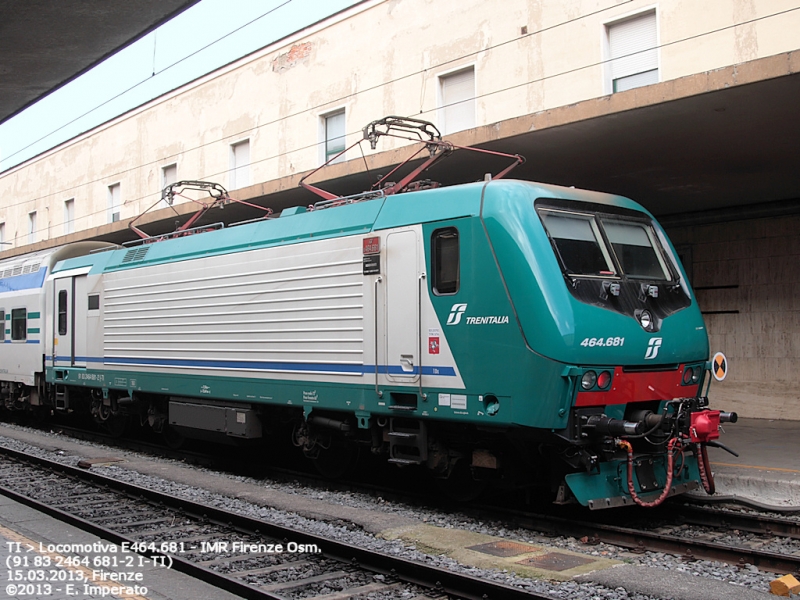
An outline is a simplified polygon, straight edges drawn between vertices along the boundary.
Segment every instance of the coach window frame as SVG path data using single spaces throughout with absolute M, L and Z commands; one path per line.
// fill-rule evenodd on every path
M 434 230 L 431 235 L 431 256 L 432 276 L 431 285 L 433 293 L 438 296 L 453 295 L 457 294 L 460 289 L 460 236 L 457 227 L 451 226 Z M 451 248 L 442 248 L 442 241 L 455 239 L 455 252 L 453 253 Z M 445 278 L 445 270 L 454 272 L 454 277 Z M 452 256 L 455 256 L 455 265 L 452 264 Z
M 11 310 L 11 337 L 12 341 L 27 341 L 27 308 L 16 308 Z M 21 331 L 19 327 L 20 320 L 22 324 Z M 22 316 L 19 315 L 21 311 Z

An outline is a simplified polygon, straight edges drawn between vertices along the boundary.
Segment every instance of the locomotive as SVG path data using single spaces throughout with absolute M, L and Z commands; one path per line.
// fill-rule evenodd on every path
M 629 198 L 597 192 L 498 178 L 479 182 L 392 194 L 381 190 L 350 197 L 331 196 L 311 207 L 291 207 L 270 219 L 124 247 L 85 242 L 0 262 L 0 311 L 6 324 L 0 346 L 0 392 L 7 408 L 86 412 L 114 432 L 133 419 L 167 435 L 246 442 L 283 432 L 322 468 L 340 463 L 356 448 L 367 448 L 399 467 L 424 468 L 442 479 L 466 472 L 472 479 L 547 486 L 560 502 L 577 502 L 592 509 L 635 504 L 654 506 L 673 494 L 714 485 L 705 447 L 718 444 L 720 423 L 736 421 L 736 414 L 708 409 L 709 351 L 705 324 L 673 246 L 650 213 Z

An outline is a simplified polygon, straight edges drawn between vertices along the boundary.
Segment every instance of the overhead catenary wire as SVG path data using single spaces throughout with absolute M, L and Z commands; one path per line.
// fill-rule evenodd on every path
M 299 110 L 295 112 L 192 147 L 184 149 L 177 153 L 168 155 L 71 187 L 47 193 L 41 196 L 6 205 L 7 208 L 34 204 L 42 200 L 59 195 L 67 197 L 74 190 L 81 189 L 93 184 L 119 178 L 131 172 L 158 165 L 182 155 L 231 139 L 238 139 L 260 129 L 309 113 L 314 113 L 326 106 L 343 102 L 355 96 L 373 91 L 451 64 L 473 56 L 493 50 L 600 13 L 620 6 L 616 4 L 587 14 L 467 53 L 432 66 L 399 76 L 394 79 Z M 769 19 L 785 15 L 800 10 L 800 6 L 784 10 L 750 19 L 663 43 L 651 48 L 619 57 L 597 61 L 474 96 L 470 101 L 486 98 L 520 88 L 607 64 L 612 61 L 655 49 L 660 49 Z M 317 140 L 312 143 L 275 153 L 258 160 L 250 162 L 249 166 L 274 160 L 317 147 L 321 143 Z M 219 172 L 202 175 L 199 179 L 212 179 L 228 173 L 227 169 Z M 159 191 L 126 200 L 126 204 L 139 202 L 151 196 Z M 104 208 L 84 215 L 81 219 L 89 219 L 108 211 Z M 444 105 L 422 112 L 423 116 L 451 105 Z M 347 132 L 348 136 L 360 133 L 360 129 Z M 25 236 L 14 236 L 14 242 Z M 420 113 L 415 111 L 412 116 L 419 117 Z
M 285 0 L 285 1 L 266 12 L 218 38 L 193 52 L 168 65 L 159 71 L 155 71 L 156 54 L 155 35 L 157 35 L 157 29 L 154 33 L 153 62 L 152 74 L 85 112 L 5 157 L 3 161 L 11 158 L 85 117 L 148 82 L 154 77 L 168 71 L 203 51 L 220 42 L 255 22 L 271 14 L 280 8 L 289 4 L 295 0 Z

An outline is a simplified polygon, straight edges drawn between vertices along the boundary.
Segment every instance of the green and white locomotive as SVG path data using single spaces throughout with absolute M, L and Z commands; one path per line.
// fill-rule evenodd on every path
M 552 482 L 561 497 L 595 508 L 651 500 L 711 483 L 704 447 L 716 438 L 719 424 L 736 415 L 708 410 L 701 392 L 707 377 L 709 350 L 703 320 L 675 253 L 662 229 L 640 205 L 619 196 L 519 181 L 498 180 L 401 194 L 346 199 L 323 210 L 288 209 L 277 218 L 215 231 L 59 260 L 30 290 L 41 296 L 40 320 L 41 352 L 29 369 L 31 377 L 3 383 L 7 405 L 26 401 L 64 411 L 82 406 L 109 426 L 135 414 L 160 431 L 169 427 L 189 437 L 261 438 L 277 420 L 293 420 L 293 441 L 315 460 L 345 446 L 365 445 L 398 465 L 420 465 L 443 477 L 466 467 L 475 478 L 508 478 L 522 484 Z M 25 342 L 12 335 L 16 302 L 13 274 L 3 278 L 0 300 L 7 321 L 2 360 L 7 374 Z

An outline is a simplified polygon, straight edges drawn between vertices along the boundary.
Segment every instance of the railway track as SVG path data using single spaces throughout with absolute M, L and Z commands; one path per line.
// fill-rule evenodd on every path
M 752 512 L 737 512 L 673 501 L 658 509 L 638 510 L 634 507 L 624 511 L 558 511 L 539 514 L 494 506 L 472 507 L 467 505 L 459 507 L 459 511 L 481 520 L 502 521 L 510 527 L 516 526 L 551 535 L 562 535 L 584 540 L 587 545 L 602 542 L 636 552 L 655 551 L 681 556 L 688 560 L 697 559 L 715 560 L 741 566 L 751 564 L 762 570 L 781 573 L 800 573 L 800 520 L 789 517 Z M 363 485 L 325 482 L 327 487 L 364 490 Z M 409 501 L 408 489 L 397 494 L 404 501 Z M 390 499 L 394 494 L 390 491 L 380 488 L 381 495 Z M 117 441 L 117 445 L 136 451 L 125 441 Z M 319 483 L 310 475 L 304 475 L 311 485 Z M 101 441 L 90 435 L 91 441 Z
M 648 551 L 668 553 L 690 560 L 701 559 L 718 561 L 740 566 L 753 565 L 764 571 L 800 574 L 800 521 L 780 516 L 715 510 L 705 507 L 686 504 L 672 504 L 657 510 L 615 512 L 606 514 L 572 510 L 543 514 L 485 508 L 471 514 L 479 518 L 500 518 L 511 525 L 547 534 L 573 537 L 588 545 L 604 543 L 641 553 Z
M 3 448 L 0 452 L 0 492 L 19 501 L 119 545 L 124 545 L 151 559 L 155 556 L 175 569 L 245 598 L 297 599 L 309 597 L 340 600 L 378 593 L 385 598 L 414 598 L 418 600 L 452 598 L 479 599 L 543 599 L 547 596 L 340 542 L 170 496 L 163 493 L 107 478 L 91 472 Z

